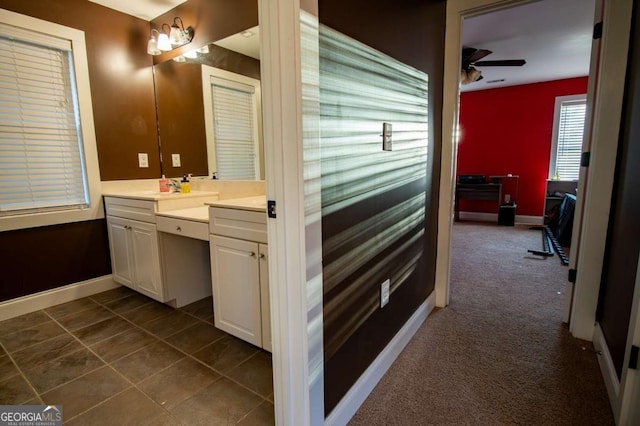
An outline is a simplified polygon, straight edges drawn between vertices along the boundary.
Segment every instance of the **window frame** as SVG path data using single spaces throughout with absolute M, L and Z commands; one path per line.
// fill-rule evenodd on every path
M 73 70 L 78 101 L 78 114 L 80 118 L 80 138 L 82 145 L 81 149 L 84 159 L 89 206 L 81 209 L 66 209 L 35 212 L 24 211 L 0 217 L 0 232 L 4 231 L 92 220 L 104 218 L 96 141 L 86 48 L 85 35 L 83 31 L 6 10 L 0 8 L 0 22 L 10 26 L 67 40 L 71 43 L 72 48 L 71 53 L 73 60 Z
M 210 173 L 217 170 L 214 123 L 213 116 L 213 98 L 211 90 L 211 79 L 228 80 L 231 84 L 236 83 L 252 86 L 255 92 L 256 130 L 256 144 L 255 148 L 256 156 L 256 179 L 260 180 L 264 180 L 264 151 L 262 131 L 262 115 L 261 84 L 259 80 L 243 75 L 224 70 L 206 65 L 202 65 L 201 69 L 203 92 L 203 97 L 206 140 L 208 161 L 208 168 Z
M 587 98 L 587 93 L 563 96 L 558 96 L 555 98 L 554 111 L 554 115 L 552 131 L 548 177 L 549 180 L 552 180 L 556 172 L 557 164 L 557 153 L 559 130 L 561 110 L 563 103 L 582 101 L 586 104 Z M 584 130 L 583 132 L 583 144 L 584 142 Z M 586 111 L 585 113 L 585 120 L 586 118 Z

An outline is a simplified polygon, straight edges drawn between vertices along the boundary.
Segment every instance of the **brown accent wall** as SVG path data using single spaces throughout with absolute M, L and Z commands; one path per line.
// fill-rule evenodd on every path
M 319 18 L 321 24 L 329 26 L 429 75 L 429 138 L 430 142 L 427 180 L 416 187 L 401 188 L 378 199 L 356 205 L 328 217 L 323 217 L 323 241 L 340 232 L 344 223 L 350 223 L 355 216 L 360 221 L 370 218 L 375 209 L 391 205 L 393 198 L 404 199 L 414 193 L 426 193 L 426 214 L 425 237 L 422 242 L 424 253 L 417 269 L 398 290 L 393 293 L 390 303 L 386 307 L 375 312 L 332 357 L 325 357 L 325 413 L 329 413 L 420 305 L 434 289 L 437 224 L 437 207 L 440 166 L 443 78 L 446 1 L 442 0 L 408 0 L 400 2 L 389 0 L 319 0 Z M 329 341 L 332 330 L 325 328 L 325 342 Z
M 155 178 L 160 176 L 159 152 L 158 148 L 152 72 L 152 57 L 146 54 L 146 45 L 149 35 L 149 22 L 106 8 L 85 0 L 0 0 L 0 7 L 9 10 L 85 31 L 98 153 L 102 180 Z M 149 168 L 138 168 L 137 155 L 141 152 L 149 153 Z
M 175 16 L 180 17 L 185 26 L 192 26 L 195 32 L 193 41 L 187 45 L 154 57 L 154 63 L 159 63 L 188 51 L 258 25 L 258 2 L 254 0 L 190 0 L 165 13 L 152 20 L 151 24 L 153 28 L 160 29 L 163 23 L 172 24 Z
M 640 250 L 640 223 L 637 219 L 640 215 L 640 169 L 637 165 L 640 161 L 640 5 L 636 2 L 634 6 L 631 35 L 629 60 L 623 110 L 623 121 L 621 127 L 610 219 L 597 316 L 619 379 L 622 374 L 633 301 L 640 295 L 634 294 L 638 261 Z
M 150 24 L 146 21 L 106 8 L 85 0 L 0 0 L 1 8 L 81 30 L 85 32 L 97 147 L 102 180 L 108 180 L 159 177 L 160 173 L 152 68 L 152 58 L 145 53 Z M 0 233 L 0 257 L 3 267 L 0 276 L 0 300 L 5 300 L 111 274 L 110 261 L 106 222 L 102 220 L 90 221 L 4 232 Z M 138 168 L 137 155 L 141 151 L 149 154 L 149 168 Z
M 104 219 L 98 220 L 4 232 L 0 233 L 0 256 L 2 267 L 0 275 L 0 302 L 22 296 L 110 274 L 111 270 L 106 223 Z
M 178 177 L 188 173 L 203 177 L 209 174 L 207 156 L 203 101 L 203 92 L 201 72 L 201 64 L 203 64 L 259 79 L 260 75 L 260 64 L 258 60 L 214 45 L 209 45 L 210 53 L 205 56 L 199 56 L 198 62 L 186 62 L 180 63 L 170 60 L 154 65 L 158 117 L 158 123 L 163 173 L 168 177 Z M 181 154 L 181 167 L 172 167 L 171 154 Z

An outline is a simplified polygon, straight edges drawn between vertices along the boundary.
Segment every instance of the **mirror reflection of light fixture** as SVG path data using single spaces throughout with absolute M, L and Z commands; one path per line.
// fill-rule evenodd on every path
M 197 58 L 198 54 L 197 50 L 192 50 L 183 54 L 184 56 L 184 57 L 192 59 Z
M 150 38 L 147 47 L 147 53 L 151 55 L 158 55 L 163 52 L 167 52 L 191 42 L 194 35 L 194 30 L 190 25 L 185 29 L 181 17 L 175 17 L 172 25 L 170 27 L 167 23 L 163 23 L 160 30 L 152 29 Z M 154 35 L 154 31 L 158 36 Z

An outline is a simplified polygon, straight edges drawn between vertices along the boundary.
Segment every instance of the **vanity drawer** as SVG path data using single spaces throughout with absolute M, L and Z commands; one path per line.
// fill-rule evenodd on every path
M 149 201 L 115 197 L 104 197 L 106 209 L 106 214 L 110 216 L 114 216 L 152 223 L 156 223 L 155 208 L 155 201 Z
M 170 218 L 161 216 L 157 216 L 157 230 L 161 232 L 169 233 L 206 241 L 209 241 L 208 228 L 208 224 L 203 222 L 181 219 Z
M 266 212 L 259 212 L 226 208 L 210 207 L 210 221 L 209 219 L 210 232 L 215 235 L 219 235 L 267 244 L 267 217 Z

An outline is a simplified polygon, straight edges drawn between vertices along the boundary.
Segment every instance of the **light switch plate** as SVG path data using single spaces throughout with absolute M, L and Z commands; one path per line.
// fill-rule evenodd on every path
M 173 154 L 171 155 L 172 159 L 172 166 L 175 167 L 181 167 L 181 165 L 180 154 Z
M 388 304 L 390 296 L 390 279 L 385 280 L 381 285 L 381 292 L 380 307 L 382 308 L 387 304 Z
M 149 167 L 148 158 L 148 154 L 146 153 L 138 153 L 138 159 L 139 167 L 142 168 L 147 168 Z

